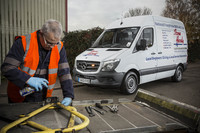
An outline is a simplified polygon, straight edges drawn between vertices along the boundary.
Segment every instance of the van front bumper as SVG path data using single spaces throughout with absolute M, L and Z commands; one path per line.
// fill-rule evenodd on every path
M 124 74 L 125 73 L 118 73 L 114 71 L 112 72 L 100 72 L 96 74 L 84 74 L 80 73 L 74 69 L 73 70 L 73 79 L 78 82 L 86 84 L 101 86 L 111 86 L 120 87 L 123 80 Z

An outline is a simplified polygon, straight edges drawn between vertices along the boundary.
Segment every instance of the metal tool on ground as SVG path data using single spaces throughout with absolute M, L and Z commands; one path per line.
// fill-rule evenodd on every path
M 107 110 L 103 108 L 103 107 L 100 103 L 96 103 L 95 106 L 100 109 L 105 110 L 103 111 L 107 112 Z
M 95 115 L 92 110 L 90 106 L 86 106 L 85 108 L 90 117 L 96 116 Z
M 102 115 L 104 115 L 104 112 L 94 107 L 90 106 L 89 107 Z
M 108 106 L 110 105 L 105 106 L 109 108 L 111 112 L 116 113 L 118 112 L 118 105 L 114 104 L 116 105 Z

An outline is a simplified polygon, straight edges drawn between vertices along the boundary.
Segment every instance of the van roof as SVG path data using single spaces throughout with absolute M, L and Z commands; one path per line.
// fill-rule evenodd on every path
M 173 19 L 160 16 L 144 15 L 142 16 L 137 16 L 133 17 L 125 18 L 120 19 L 113 22 L 104 29 L 108 29 L 120 28 L 127 27 L 140 27 L 154 25 L 156 24 L 153 22 L 163 22 L 173 24 L 180 25 L 184 27 L 183 23 L 181 21 Z

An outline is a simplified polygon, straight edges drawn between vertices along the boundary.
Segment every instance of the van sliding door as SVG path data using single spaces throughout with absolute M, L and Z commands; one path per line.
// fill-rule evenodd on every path
M 172 76 L 174 74 L 176 66 L 175 63 L 173 56 L 174 58 L 174 50 L 173 45 L 172 43 L 174 38 L 173 37 L 173 28 L 165 27 L 156 27 L 157 32 L 158 46 L 158 57 L 157 55 L 158 61 L 157 59 L 158 63 L 157 70 L 158 72 L 156 78 L 157 79 L 161 79 L 163 78 Z

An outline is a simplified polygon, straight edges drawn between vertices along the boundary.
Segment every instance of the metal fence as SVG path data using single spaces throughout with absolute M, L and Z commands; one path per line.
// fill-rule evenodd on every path
M 65 24 L 66 24 L 65 20 L 66 14 L 66 8 L 65 10 L 67 0 L 0 0 L 0 45 L 1 43 L 0 50 L 0 64 L 3 64 L 2 63 L 5 58 L 5 57 L 13 43 L 14 39 L 14 37 L 20 35 L 24 35 L 35 31 L 36 30 L 40 29 L 43 23 L 48 19 L 55 19 L 61 22 L 64 30 L 65 28 Z M 1 72 L 0 74 L 0 85 L 1 83 Z

